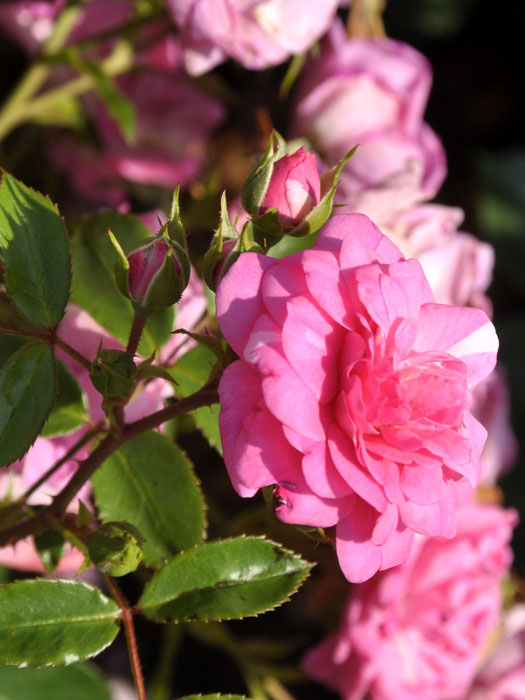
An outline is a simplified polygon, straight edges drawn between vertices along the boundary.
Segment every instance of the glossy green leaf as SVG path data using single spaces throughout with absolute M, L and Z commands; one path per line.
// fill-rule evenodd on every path
M 58 393 L 55 406 L 52 410 L 41 434 L 45 437 L 55 437 L 70 434 L 85 424 L 88 419 L 87 400 L 79 384 L 72 374 L 66 368 L 62 362 L 57 361 L 57 373 Z
M 0 700 L 112 700 L 106 687 L 101 674 L 96 667 L 88 664 L 63 667 L 35 669 L 22 669 L 11 666 L 0 664 Z
M 80 661 L 98 654 L 112 642 L 119 630 L 120 609 L 114 602 L 103 595 L 99 589 L 78 581 L 62 580 L 29 579 L 0 586 L 0 661 L 18 666 L 34 668 L 51 665 L 66 665 Z
M 5 265 L 5 282 L 8 295 L 16 309 L 32 323 L 49 328 L 55 327 L 62 318 L 68 298 L 71 278 L 69 243 L 64 225 L 56 207 L 49 199 L 27 187 L 4 171 L 0 187 L 0 251 Z
M 200 345 L 183 355 L 169 371 L 177 383 L 176 393 L 178 397 L 186 397 L 199 390 L 208 380 L 216 359 L 213 353 L 204 346 Z M 210 406 L 205 406 L 191 412 L 197 428 L 201 431 L 212 447 L 216 448 L 218 452 L 222 454 L 222 450 L 218 420 L 220 408 L 218 404 Z
M 136 437 L 124 445 L 108 459 L 92 478 L 95 501 L 102 521 L 126 521 L 135 526 L 146 540 L 144 545 L 145 563 L 152 566 L 157 566 L 181 551 L 201 542 L 205 525 L 203 502 L 198 483 L 186 455 L 164 435 L 151 431 Z
M 149 618 L 156 621 L 224 620 L 256 615 L 274 608 L 287 600 L 290 595 L 297 590 L 310 571 L 311 565 L 292 552 L 269 540 L 256 537 L 242 537 L 234 539 L 205 543 L 179 555 L 166 565 L 151 578 L 138 604 L 138 608 Z
M 54 403 L 56 387 L 54 358 L 52 350 L 48 344 L 41 342 L 27 343 L 9 358 L 0 371 L 0 466 L 7 465 L 24 455 L 38 435 Z
M 4 334 L 0 334 L 0 368 L 6 363 L 13 354 L 23 346 L 30 342 L 29 338 L 21 336 Z
M 133 308 L 130 301 L 123 296 L 117 287 L 113 266 L 117 256 L 108 236 L 108 228 L 112 231 L 125 252 L 152 233 L 134 216 L 114 213 L 105 213 L 85 218 L 77 227 L 72 242 L 73 264 L 72 301 L 85 310 L 102 326 L 126 346 L 134 314 Z M 154 350 L 160 347 L 169 339 L 174 317 L 173 307 L 154 312 L 148 319 L 138 351 L 143 356 L 151 355 Z

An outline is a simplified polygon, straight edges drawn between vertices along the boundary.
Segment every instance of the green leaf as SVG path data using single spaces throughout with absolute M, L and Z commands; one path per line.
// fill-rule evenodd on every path
M 272 541 L 256 537 L 243 537 L 203 544 L 179 555 L 154 575 L 147 585 L 137 607 L 149 618 L 155 621 L 170 621 L 213 620 L 236 619 L 255 615 L 272 609 L 286 601 L 291 594 L 296 591 L 308 574 L 311 566 L 297 555 Z
M 60 580 L 30 579 L 0 586 L 0 660 L 6 663 L 24 667 L 39 667 L 51 665 L 66 665 L 80 661 L 98 654 L 113 641 L 119 630 L 120 609 L 114 602 L 103 595 L 98 588 L 73 580 Z
M 57 360 L 57 373 L 58 393 L 55 406 L 52 410 L 41 434 L 44 437 L 55 437 L 70 434 L 85 424 L 88 419 L 87 400 L 80 386 L 75 378 L 66 368 L 62 362 Z
M 124 445 L 108 459 L 91 479 L 96 503 L 102 521 L 127 521 L 137 528 L 146 540 L 144 545 L 145 563 L 156 567 L 182 550 L 201 542 L 205 525 L 203 502 L 198 483 L 189 461 L 183 452 L 166 437 L 151 430 L 136 437 Z
M 77 227 L 72 242 L 73 264 L 72 301 L 85 310 L 102 326 L 124 345 L 126 345 L 134 315 L 134 311 L 130 301 L 121 294 L 115 280 L 114 263 L 117 259 L 117 255 L 108 235 L 108 228 L 112 231 L 125 252 L 145 238 L 151 236 L 151 232 L 136 217 L 115 213 L 105 213 L 85 218 Z M 162 346 L 168 339 L 173 326 L 174 312 L 172 308 L 154 312 L 147 321 L 138 351 L 143 356 L 151 355 L 154 350 Z
M 200 389 L 208 380 L 216 359 L 212 351 L 204 346 L 200 345 L 183 355 L 169 371 L 178 384 L 176 391 L 177 396 L 181 398 L 191 395 Z M 196 425 L 211 445 L 222 455 L 222 450 L 218 420 L 220 409 L 219 404 L 205 406 L 191 412 Z
M 6 363 L 13 354 L 23 346 L 30 342 L 29 338 L 21 336 L 5 334 L 0 334 L 0 369 Z
M 13 355 L 0 370 L 0 466 L 7 465 L 24 455 L 38 435 L 54 403 L 56 386 L 55 373 L 55 363 L 52 350 L 49 345 L 43 342 L 27 343 Z
M 104 683 L 102 676 L 96 667 L 88 664 L 65 667 L 34 669 L 22 669 L 11 666 L 0 664 L 0 700 L 111 700 L 110 695 Z
M 205 695 L 197 694 L 185 696 L 179 700 L 247 700 L 245 696 L 237 695 L 209 694 Z
M 0 184 L 0 252 L 4 260 L 6 289 L 10 299 L 19 312 L 34 324 L 50 328 L 56 326 L 62 318 L 68 298 L 71 278 L 69 245 L 64 225 L 56 207 L 49 199 L 27 187 L 5 171 Z

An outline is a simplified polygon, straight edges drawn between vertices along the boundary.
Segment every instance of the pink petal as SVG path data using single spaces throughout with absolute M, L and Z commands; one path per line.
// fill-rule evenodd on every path
M 420 505 L 410 501 L 399 506 L 399 510 L 401 519 L 406 526 L 418 533 L 430 536 L 440 536 L 450 538 L 454 536 L 456 530 L 455 515 L 455 505 L 449 488 L 444 484 L 441 494 L 440 500 L 436 503 L 424 505 Z
M 381 547 L 381 554 L 382 560 L 380 570 L 385 570 L 401 564 L 407 561 L 411 551 L 414 539 L 414 533 L 399 521 L 397 527 L 386 541 Z
M 328 498 L 341 498 L 349 495 L 353 492 L 351 488 L 347 483 L 340 475 L 333 463 L 326 442 L 314 443 L 310 449 L 305 455 L 302 461 L 302 469 L 305 480 L 314 493 L 321 497 Z
M 323 441 L 325 436 L 320 413 L 321 407 L 312 392 L 300 379 L 283 356 L 280 342 L 281 330 L 267 315 L 263 315 L 256 322 L 244 351 L 244 356 L 247 361 L 255 365 L 263 376 L 262 388 L 265 402 L 269 410 L 279 421 L 293 430 L 315 441 Z
M 301 476 L 288 483 L 279 484 L 274 493 L 282 504 L 276 508 L 275 514 L 282 522 L 293 524 L 308 525 L 316 527 L 329 527 L 334 525 L 345 515 L 351 506 L 352 496 L 345 499 L 327 499 L 318 497 L 308 486 Z
M 285 438 L 280 424 L 265 408 L 262 400 L 261 379 L 257 372 L 243 361 L 237 361 L 227 367 L 221 378 L 219 389 L 221 408 L 219 420 L 225 463 L 234 488 L 243 497 L 252 496 L 259 488 L 285 480 L 291 480 L 300 470 L 300 454 L 294 450 Z
M 495 330 L 484 311 L 475 308 L 461 307 L 433 304 L 425 304 L 421 309 L 418 325 L 418 331 L 413 349 L 420 352 L 431 350 L 441 350 L 461 359 L 467 366 L 467 380 L 470 389 L 491 373 L 496 363 L 496 355 L 498 347 L 498 341 Z
M 346 435 L 335 425 L 331 425 L 328 431 L 328 442 L 331 456 L 337 469 L 343 478 L 359 496 L 381 513 L 385 510 L 387 503 L 383 490 L 360 465 L 357 459 L 354 447 Z
M 307 285 L 312 298 L 316 300 L 320 307 L 335 321 L 344 327 L 351 328 L 353 324 L 353 313 L 345 302 L 347 294 L 341 275 L 338 259 L 334 253 L 318 249 L 317 244 L 315 250 L 307 250 L 302 253 L 301 263 L 304 270 Z
M 216 297 L 217 319 L 222 332 L 228 342 L 238 355 L 242 356 L 246 344 L 250 336 L 252 328 L 259 316 L 265 312 L 260 290 L 263 274 L 277 262 L 265 256 L 252 253 L 243 253 L 220 282 Z
M 382 560 L 380 548 L 371 542 L 371 537 L 378 516 L 377 512 L 361 499 L 357 499 L 354 507 L 350 515 L 338 523 L 336 533 L 336 549 L 341 568 L 346 578 L 353 583 L 361 583 L 369 579 L 380 569 Z
M 321 403 L 327 403 L 333 399 L 337 390 L 339 381 L 339 354 L 341 343 L 343 338 L 342 329 L 336 325 L 319 311 L 316 306 L 303 297 L 297 297 L 288 303 L 288 314 L 282 328 L 282 344 L 286 358 L 297 374 Z
M 262 280 L 262 297 L 268 313 L 279 326 L 283 325 L 287 315 L 287 301 L 297 297 L 304 297 L 309 298 L 309 294 L 305 279 L 305 275 L 299 262 L 298 253 L 282 259 L 266 272 Z
M 408 500 L 412 501 L 419 505 L 427 505 L 435 503 L 439 501 L 444 487 L 442 468 L 430 469 L 423 467 L 415 467 L 405 466 L 402 471 L 401 478 L 401 487 Z

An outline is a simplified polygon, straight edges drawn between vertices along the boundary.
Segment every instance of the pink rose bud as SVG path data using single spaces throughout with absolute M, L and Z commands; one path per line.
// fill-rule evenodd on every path
M 295 227 L 306 217 L 319 202 L 321 198 L 321 185 L 314 154 L 306 152 L 303 145 L 299 150 L 291 155 L 287 155 L 275 162 L 271 178 L 259 211 L 261 215 L 271 208 L 276 208 L 281 222 L 284 226 Z
M 175 251 L 176 244 L 168 242 L 163 236 L 152 239 L 148 239 L 144 242 L 134 251 L 127 258 L 129 266 L 128 285 L 130 299 L 136 304 L 146 309 L 160 309 L 170 306 L 179 300 L 188 281 L 178 257 L 179 251 Z

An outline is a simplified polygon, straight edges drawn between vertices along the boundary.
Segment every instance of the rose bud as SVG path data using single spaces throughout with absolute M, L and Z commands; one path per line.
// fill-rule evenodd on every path
M 215 291 L 220 280 L 242 252 L 254 252 L 264 254 L 264 250 L 256 242 L 253 238 L 253 227 L 250 221 L 246 222 L 240 235 L 230 220 L 225 192 L 221 198 L 221 218 L 219 226 L 216 230 L 203 262 L 203 279 L 211 290 Z
M 243 187 L 242 196 L 242 203 L 247 212 L 252 214 L 255 231 L 268 236 L 287 234 L 295 236 L 304 236 L 318 231 L 331 214 L 333 200 L 341 172 L 344 165 L 356 149 L 349 152 L 334 168 L 319 176 L 315 154 L 306 152 L 304 145 L 289 155 L 286 151 L 286 144 L 280 135 L 274 132 L 268 149 L 261 163 L 251 174 Z

